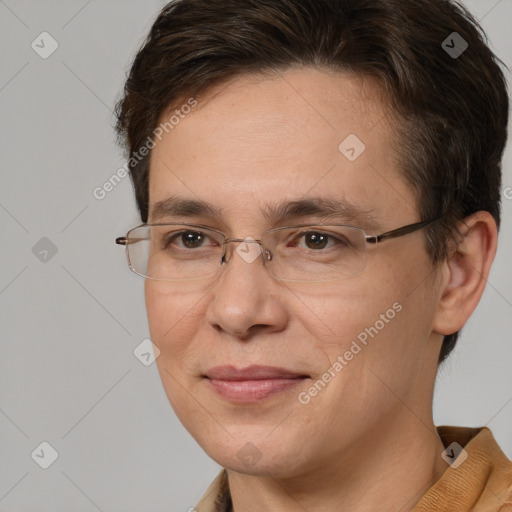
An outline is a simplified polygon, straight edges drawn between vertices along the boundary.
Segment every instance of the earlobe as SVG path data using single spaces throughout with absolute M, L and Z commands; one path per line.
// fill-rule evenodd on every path
M 497 228 L 495 220 L 488 212 L 481 211 L 468 216 L 460 223 L 459 228 L 462 238 L 453 251 L 450 258 L 442 263 L 443 269 L 439 294 L 439 302 L 433 324 L 433 331 L 443 335 L 449 335 L 461 329 L 475 309 L 483 293 L 496 251 L 497 245 Z

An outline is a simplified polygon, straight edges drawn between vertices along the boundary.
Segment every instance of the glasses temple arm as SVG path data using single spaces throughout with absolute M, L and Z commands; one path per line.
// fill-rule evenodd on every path
M 367 236 L 365 240 L 369 243 L 378 243 L 384 240 L 403 236 L 418 230 L 439 219 L 432 219 L 434 220 L 423 221 L 405 226 L 400 228 L 383 233 L 379 235 L 373 236 Z
M 135 243 L 146 240 L 148 239 L 144 238 L 128 238 L 124 236 L 116 238 L 115 243 L 119 245 L 126 245 Z

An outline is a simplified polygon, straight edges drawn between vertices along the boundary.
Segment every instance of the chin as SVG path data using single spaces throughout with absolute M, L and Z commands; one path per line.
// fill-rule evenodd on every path
M 223 443 L 218 437 L 214 443 L 212 439 L 205 439 L 203 435 L 195 439 L 211 459 L 224 468 L 243 474 L 266 476 L 271 475 L 276 478 L 286 478 L 303 473 L 307 464 L 307 459 L 300 443 L 293 441 L 293 437 L 265 439 L 265 435 L 241 435 L 235 439 L 226 434 L 222 436 Z M 267 436 L 271 429 L 266 429 Z

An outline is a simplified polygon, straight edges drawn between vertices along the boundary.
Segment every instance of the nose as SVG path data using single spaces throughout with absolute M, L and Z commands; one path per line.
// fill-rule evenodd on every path
M 242 339 L 247 339 L 257 332 L 264 330 L 272 332 L 284 329 L 288 321 L 288 313 L 278 292 L 283 287 L 270 274 L 264 263 L 264 258 L 271 259 L 271 254 L 262 246 L 260 241 L 249 238 L 243 239 L 226 239 L 225 244 L 226 249 L 222 258 L 222 262 L 227 265 L 211 291 L 211 299 L 207 307 L 206 318 L 209 324 L 218 331 L 224 331 Z M 228 247 L 227 242 L 236 242 Z

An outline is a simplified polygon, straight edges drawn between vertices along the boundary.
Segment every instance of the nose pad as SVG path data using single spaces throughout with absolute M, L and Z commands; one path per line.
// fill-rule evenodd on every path
M 261 241 L 253 239 L 250 236 L 245 239 L 229 239 L 224 242 L 224 251 L 220 261 L 221 266 L 229 261 L 231 254 L 227 244 L 230 242 L 240 242 L 240 245 L 236 249 L 236 251 L 241 258 L 248 263 L 254 262 L 259 256 L 263 256 L 264 261 L 272 261 L 272 253 L 262 245 Z M 257 247 L 253 245 L 248 244 L 257 244 Z

